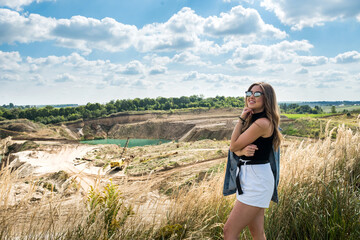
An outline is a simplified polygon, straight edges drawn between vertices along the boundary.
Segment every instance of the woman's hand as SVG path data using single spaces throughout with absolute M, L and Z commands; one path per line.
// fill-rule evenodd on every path
M 253 114 L 253 110 L 252 109 L 248 107 L 244 107 L 243 111 L 241 115 L 241 119 L 242 118 L 245 120 L 250 116 Z
M 242 149 L 238 151 L 234 152 L 237 156 L 245 156 L 250 157 L 254 156 L 255 151 L 258 150 L 257 146 L 253 144 L 249 144 L 249 145 Z

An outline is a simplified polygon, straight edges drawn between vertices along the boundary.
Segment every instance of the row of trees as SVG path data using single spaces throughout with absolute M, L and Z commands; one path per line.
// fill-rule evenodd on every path
M 89 103 L 83 106 L 71 107 L 66 107 L 56 108 L 52 106 L 47 106 L 39 108 L 34 107 L 22 108 L 18 108 L 14 107 L 10 108 L 0 107 L 0 120 L 24 118 L 46 124 L 51 123 L 57 123 L 65 121 L 70 121 L 80 119 L 89 119 L 101 117 L 118 112 L 133 111 L 156 110 L 184 109 L 189 108 L 196 108 L 200 107 L 211 108 L 240 107 L 244 106 L 244 97 L 231 97 L 217 96 L 214 98 L 204 98 L 204 96 L 193 95 L 189 97 L 183 96 L 179 98 L 166 98 L 162 97 L 154 98 L 148 98 L 140 99 L 140 98 L 111 101 L 105 104 L 95 103 Z
M 283 103 L 279 105 L 280 107 L 281 112 L 286 113 L 306 114 L 304 113 L 312 114 L 316 114 L 323 113 L 323 109 L 321 107 L 317 106 L 316 106 L 313 108 L 312 108 L 308 105 L 289 104 Z

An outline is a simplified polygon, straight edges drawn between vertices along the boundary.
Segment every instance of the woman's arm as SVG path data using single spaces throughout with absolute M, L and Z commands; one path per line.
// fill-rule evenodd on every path
M 246 106 L 243 110 L 242 114 L 240 116 L 239 120 L 234 129 L 232 133 L 231 140 L 232 143 L 234 141 L 240 136 L 242 127 L 244 123 L 243 119 L 244 120 L 245 120 L 250 117 L 253 113 L 253 110 L 247 107 Z
M 239 121 L 237 125 L 235 126 L 231 139 L 230 147 L 230 151 L 235 152 L 241 150 L 247 146 L 252 143 L 258 138 L 267 134 L 268 134 L 270 126 L 270 122 L 268 119 L 264 118 L 259 118 L 261 119 L 256 120 L 247 130 L 242 133 L 239 131 L 241 131 L 242 123 Z
M 234 152 L 237 156 L 245 156 L 249 157 L 254 156 L 255 151 L 258 150 L 257 146 L 253 144 L 249 144 L 251 145 L 248 145 L 244 148 L 238 151 Z

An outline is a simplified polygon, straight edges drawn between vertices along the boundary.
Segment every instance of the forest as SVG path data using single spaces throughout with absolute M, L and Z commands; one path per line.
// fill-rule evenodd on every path
M 85 105 L 73 107 L 62 107 L 58 108 L 53 106 L 47 106 L 39 108 L 33 106 L 19 107 L 12 104 L 0 106 L 0 120 L 25 118 L 27 119 L 46 124 L 52 124 L 67 121 L 71 121 L 81 119 L 90 119 L 108 116 L 108 115 L 119 112 L 135 111 L 158 110 L 186 109 L 195 108 L 221 108 L 244 107 L 244 97 L 228 97 L 220 96 L 205 98 L 201 95 L 193 95 L 189 97 L 185 96 L 178 98 L 174 97 L 166 98 L 162 97 L 152 98 L 146 98 L 142 99 L 138 98 L 133 99 L 113 100 L 105 104 L 95 103 L 88 103 Z
M 193 95 L 189 97 L 183 96 L 178 98 L 174 97 L 167 98 L 163 97 L 139 99 L 141 98 L 129 99 L 113 100 L 105 104 L 95 103 L 88 103 L 85 105 L 76 105 L 72 104 L 66 105 L 44 106 L 40 107 L 36 106 L 17 106 L 12 103 L 0 106 L 0 120 L 6 120 L 24 118 L 45 124 L 53 124 L 66 121 L 71 121 L 81 119 L 91 119 L 108 116 L 118 112 L 156 110 L 170 110 L 181 109 L 204 108 L 210 109 L 213 108 L 232 108 L 237 107 L 241 108 L 245 106 L 243 97 L 230 97 L 220 96 L 205 98 L 201 95 Z M 288 104 L 282 102 L 279 106 L 282 113 L 311 114 L 316 114 L 323 113 L 323 109 L 319 106 L 310 107 L 309 105 L 301 105 L 294 103 Z

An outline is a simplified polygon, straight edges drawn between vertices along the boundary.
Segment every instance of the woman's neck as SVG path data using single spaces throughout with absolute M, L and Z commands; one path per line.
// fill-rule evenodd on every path
M 262 109 L 253 109 L 254 114 L 263 112 L 264 110 L 264 108 L 260 108 Z

